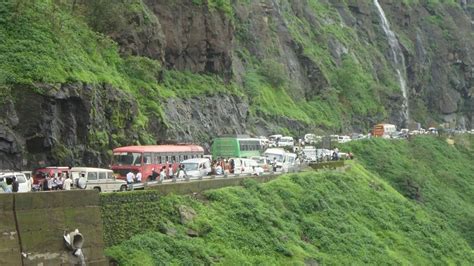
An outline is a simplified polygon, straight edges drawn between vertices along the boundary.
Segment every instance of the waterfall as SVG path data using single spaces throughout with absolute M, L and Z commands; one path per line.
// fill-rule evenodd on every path
M 405 59 L 402 50 L 394 32 L 390 29 L 390 25 L 387 19 L 383 10 L 378 1 L 379 0 L 374 0 L 374 3 L 377 8 L 380 18 L 382 22 L 382 27 L 387 37 L 389 45 L 391 49 L 391 58 L 394 64 L 398 78 L 403 97 L 402 110 L 402 116 L 405 124 L 409 122 L 409 113 L 408 96 L 406 82 L 405 78 L 406 72 Z

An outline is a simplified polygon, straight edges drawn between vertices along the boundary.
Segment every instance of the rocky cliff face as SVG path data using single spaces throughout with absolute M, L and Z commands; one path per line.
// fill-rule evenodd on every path
M 243 1 L 186 1 L 138 0 L 119 2 L 78 0 L 59 4 L 52 9 L 63 13 L 43 26 L 44 38 L 57 38 L 56 43 L 71 39 L 73 35 L 62 35 L 68 18 L 85 27 L 92 37 L 97 31 L 110 37 L 118 44 L 119 55 L 127 61 L 123 66 L 101 54 L 109 64 L 100 67 L 114 70 L 113 75 L 126 76 L 131 85 L 124 89 L 121 82 L 112 82 L 100 75 L 102 69 L 92 69 L 100 82 L 92 82 L 81 75 L 69 77 L 67 72 L 84 66 L 77 65 L 62 69 L 66 76 L 62 80 L 35 78 L 27 83 L 8 77 L 14 71 L 21 77 L 21 70 L 11 70 L 8 64 L 0 65 L 0 82 L 2 90 L 2 115 L 0 119 L 0 166 L 8 168 L 30 167 L 42 164 L 81 164 L 97 166 L 108 165 L 112 147 L 136 143 L 152 143 L 170 140 L 202 143 L 205 147 L 214 136 L 233 133 L 263 134 L 283 132 L 299 136 L 310 131 L 322 130 L 334 132 L 366 131 L 375 122 L 390 122 L 402 125 L 401 108 L 403 99 L 387 38 L 373 1 L 351 0 L 347 1 L 277 0 Z M 379 1 L 402 49 L 406 64 L 407 95 L 411 121 L 427 126 L 449 123 L 450 127 L 472 127 L 474 110 L 473 23 L 473 1 L 464 0 L 457 3 L 437 4 L 430 1 Z M 4 25 L 2 35 L 7 39 L 23 20 L 0 21 Z M 13 13 L 33 9 L 34 5 L 12 0 L 19 3 L 1 12 Z M 137 64 L 147 58 L 162 65 L 160 72 L 147 73 L 149 66 Z M 92 58 L 98 57 L 91 50 L 101 51 L 104 42 L 99 41 L 86 50 Z M 195 73 L 216 81 L 210 83 L 192 82 Z M 33 37 L 17 50 L 28 51 L 39 39 Z M 171 71 L 183 73 L 182 79 L 167 80 L 165 73 Z M 185 83 L 191 94 L 180 92 Z M 212 87 L 203 90 L 196 87 Z

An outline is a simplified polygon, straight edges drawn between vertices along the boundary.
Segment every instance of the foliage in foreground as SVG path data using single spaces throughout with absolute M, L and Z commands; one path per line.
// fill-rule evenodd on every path
M 170 196 L 159 198 L 154 192 L 138 193 L 137 197 L 149 197 L 148 201 L 133 200 L 133 195 L 106 196 L 103 206 L 103 215 L 108 244 L 118 244 L 107 249 L 107 255 L 115 259 L 122 265 L 183 264 L 265 264 L 269 265 L 294 263 L 353 264 L 429 264 L 435 262 L 446 264 L 474 264 L 474 254 L 470 246 L 448 222 L 436 216 L 432 216 L 421 206 L 400 194 L 384 181 L 355 162 L 347 173 L 331 172 L 309 172 L 283 176 L 264 185 L 248 179 L 243 186 L 207 191 L 200 200 L 189 196 Z M 198 215 L 191 221 L 181 221 L 178 209 L 184 206 L 192 207 Z M 122 197 L 124 202 L 119 209 L 114 202 Z M 191 229 L 198 236 L 189 237 Z M 127 239 L 138 232 L 146 233 Z

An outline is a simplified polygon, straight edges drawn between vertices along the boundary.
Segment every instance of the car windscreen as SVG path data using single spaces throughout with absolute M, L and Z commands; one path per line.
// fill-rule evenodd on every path
M 198 170 L 198 163 L 181 163 L 184 165 L 184 169 L 187 171 L 191 171 Z
M 142 157 L 142 153 L 128 152 L 122 152 L 120 153 L 114 153 L 114 164 L 119 166 L 126 165 L 141 166 Z
M 16 180 L 20 183 L 25 183 L 26 181 L 26 179 L 24 175 L 22 174 L 17 174 L 16 176 L 15 174 Z

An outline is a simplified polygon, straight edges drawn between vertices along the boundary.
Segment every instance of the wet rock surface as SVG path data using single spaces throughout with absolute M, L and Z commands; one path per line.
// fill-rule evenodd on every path
M 136 137 L 131 129 L 133 120 L 138 109 L 135 102 L 130 100 L 130 96 L 110 86 L 91 86 L 78 83 L 58 85 L 38 84 L 34 87 L 26 86 L 18 86 L 13 89 L 14 92 L 10 100 L 11 104 L 2 107 L 7 108 L 8 116 L 0 118 L 0 160 L 2 168 L 27 169 L 34 167 L 60 164 L 70 166 L 78 165 L 97 166 L 107 166 L 110 162 L 110 156 L 106 150 L 114 144 L 113 135 L 132 138 Z

